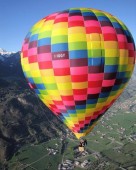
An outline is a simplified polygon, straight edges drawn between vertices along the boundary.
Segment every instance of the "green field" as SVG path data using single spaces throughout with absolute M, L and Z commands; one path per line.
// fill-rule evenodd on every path
M 99 166 L 99 161 L 103 161 L 107 163 L 105 166 L 105 170 L 110 166 L 113 170 L 120 166 L 125 167 L 136 166 L 135 159 L 136 161 L 136 145 L 135 141 L 130 141 L 130 136 L 136 132 L 136 126 L 134 126 L 135 120 L 135 113 L 126 113 L 120 112 L 112 116 L 105 120 L 109 113 L 103 118 L 104 124 L 100 122 L 94 129 L 92 133 L 89 134 L 86 138 L 88 142 L 86 149 L 89 153 L 89 154 L 83 157 L 76 159 L 81 162 L 85 160 L 90 160 L 91 162 L 90 170 L 93 170 L 93 166 Z M 9 162 L 8 167 L 9 165 L 9 170 L 29 170 L 33 169 L 42 170 L 57 170 L 60 163 L 68 159 L 75 161 L 75 154 L 73 148 L 79 144 L 78 140 L 69 138 L 65 139 L 66 146 L 63 152 L 61 151 L 62 146 L 62 142 L 59 137 L 58 139 L 53 139 L 47 142 L 37 145 L 28 145 L 21 148 L 12 158 Z M 58 153 L 55 155 L 49 154 L 48 148 L 58 149 Z M 99 153 L 99 158 L 95 156 L 94 157 L 94 153 Z M 80 167 L 75 167 L 74 170 L 80 170 Z M 121 128 L 124 128 L 121 134 Z M 110 127 L 113 130 L 109 130 Z M 101 135 L 104 134 L 104 136 Z

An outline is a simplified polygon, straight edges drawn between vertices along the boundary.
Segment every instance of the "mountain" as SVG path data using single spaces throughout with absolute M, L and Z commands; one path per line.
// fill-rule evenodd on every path
M 15 53 L 17 52 L 11 51 L 13 52 L 9 52 L 4 49 L 0 48 L 0 55 L 2 55 L 6 57 L 10 57 L 10 55 Z
M 4 62 L 7 58 L 11 57 L 12 55 L 16 53 L 17 52 L 9 52 L 1 48 L 0 49 L 0 61 Z
M 46 141 L 54 137 L 59 136 L 60 132 L 64 131 L 64 128 L 60 121 L 52 114 L 47 107 L 45 107 L 35 94 L 31 91 L 27 84 L 22 71 L 20 63 L 20 52 L 12 53 L 14 52 L 7 52 L 1 49 L 0 50 L 0 161 L 1 163 L 5 161 L 11 157 L 17 149 L 27 143 L 37 143 L 41 142 Z
M 21 76 L 22 74 L 22 70 L 19 63 L 20 63 L 20 52 L 7 52 L 7 51 L 0 48 L 0 77 L 7 77 L 12 76 L 10 77 L 15 76 Z

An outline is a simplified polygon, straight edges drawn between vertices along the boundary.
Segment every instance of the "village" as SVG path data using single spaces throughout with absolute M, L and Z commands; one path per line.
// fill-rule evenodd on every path
M 74 159 L 69 159 L 63 158 L 61 163 L 58 166 L 58 170 L 74 170 L 74 168 L 87 169 L 93 166 L 92 160 L 90 160 L 90 156 L 94 157 L 97 160 L 101 160 L 101 163 L 99 164 L 100 168 L 102 168 L 106 166 L 109 166 L 109 162 L 104 159 L 100 152 L 93 150 L 84 149 L 86 150 L 82 152 L 79 152 L 78 147 L 74 147 L 76 148 L 73 148 L 74 154 Z M 107 129 L 106 133 L 103 132 L 99 130 L 97 130 L 91 133 L 91 136 L 100 136 L 98 137 L 102 140 L 106 139 L 110 141 L 109 144 L 111 143 L 111 144 L 115 143 L 117 146 L 116 145 L 113 149 L 114 152 L 122 153 L 122 148 L 123 144 L 121 141 L 125 139 L 126 140 L 131 142 L 135 142 L 136 140 L 136 133 L 133 133 L 129 135 L 125 135 L 126 127 L 125 129 L 122 125 L 121 127 L 118 122 L 111 124 L 113 125 L 108 124 L 107 125 L 103 119 L 99 122 L 101 122 L 101 126 Z M 74 140 L 73 134 L 68 130 L 67 131 L 66 137 L 62 136 L 61 141 L 63 141 L 67 138 Z M 106 121 L 109 121 L 112 117 L 116 115 L 116 112 L 113 111 L 112 113 L 108 114 L 106 114 L 104 119 L 106 119 Z M 106 134 L 114 131 L 114 127 L 116 127 L 116 131 L 114 133 L 118 135 L 119 137 L 119 141 L 114 137 L 109 135 L 109 136 Z M 59 153 L 59 150 L 51 148 L 49 148 L 50 154 L 54 155 Z M 99 140 L 94 140 L 93 142 L 99 144 Z M 132 125 L 135 126 L 136 126 L 136 124 Z M 68 148 L 63 148 L 66 149 Z M 57 147 L 57 144 L 56 145 Z
M 61 164 L 59 164 L 58 169 L 59 170 L 72 170 L 76 167 L 79 167 L 85 169 L 89 168 L 90 164 L 90 161 L 89 160 L 85 160 L 82 162 L 79 161 L 65 160 L 66 161 Z

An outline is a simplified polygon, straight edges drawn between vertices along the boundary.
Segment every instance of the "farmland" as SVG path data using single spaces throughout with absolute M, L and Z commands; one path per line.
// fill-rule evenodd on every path
M 84 169 L 88 169 L 92 170 L 95 168 L 107 169 L 110 168 L 114 169 L 121 168 L 129 168 L 133 169 L 136 165 L 135 161 L 136 157 L 136 143 L 135 145 L 136 138 L 135 134 L 136 130 L 135 114 L 132 112 L 127 112 L 119 111 L 117 112 L 109 110 L 94 129 L 86 138 L 88 142 L 86 149 L 86 154 L 82 155 L 75 149 L 79 142 L 72 134 L 68 131 L 66 135 L 70 137 L 62 137 L 53 139 L 47 142 L 34 145 L 27 145 L 21 148 L 12 158 L 9 162 L 8 167 L 9 165 L 9 170 L 24 169 L 28 170 L 31 169 L 43 170 L 47 169 L 51 170 L 58 169 L 58 165 L 61 164 L 61 166 L 66 165 L 65 160 L 71 160 L 71 166 L 76 170 Z M 90 163 L 85 167 L 81 167 L 81 165 L 86 159 Z M 75 165 L 75 162 L 79 162 L 78 166 Z

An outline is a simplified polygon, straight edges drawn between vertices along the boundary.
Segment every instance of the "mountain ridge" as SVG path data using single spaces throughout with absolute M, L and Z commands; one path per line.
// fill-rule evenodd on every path
M 63 131 L 63 125 L 41 101 L 37 97 L 30 89 L 23 74 L 20 62 L 20 52 L 15 52 L 17 53 L 12 53 L 7 57 L 4 56 L 4 61 L 0 60 L 0 147 L 0 161 L 1 163 L 10 158 L 18 148 L 25 144 L 30 143 L 37 143 L 49 140 L 49 139 L 59 135 L 60 132 Z
M 0 55 L 1 55 L 7 56 L 15 53 L 17 52 L 13 51 L 10 52 L 2 48 L 0 48 Z

